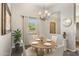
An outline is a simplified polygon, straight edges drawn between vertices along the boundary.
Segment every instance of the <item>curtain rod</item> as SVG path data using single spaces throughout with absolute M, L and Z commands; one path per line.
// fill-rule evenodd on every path
M 36 18 L 38 17 L 27 16 L 21 15 L 21 17 L 25 17 L 32 18 Z

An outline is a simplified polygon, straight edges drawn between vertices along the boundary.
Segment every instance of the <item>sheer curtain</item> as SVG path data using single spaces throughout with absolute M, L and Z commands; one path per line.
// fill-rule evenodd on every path
M 32 36 L 35 32 L 36 33 L 39 34 L 40 30 L 39 27 L 40 29 L 39 22 L 40 24 L 39 19 L 32 17 L 26 17 L 25 15 L 23 22 L 23 27 L 24 31 L 23 29 L 24 37 L 24 41 L 25 45 L 27 45 L 31 44 L 32 40 L 33 42 L 34 40 Z M 33 23 L 37 25 L 35 30 L 29 30 L 29 23 Z

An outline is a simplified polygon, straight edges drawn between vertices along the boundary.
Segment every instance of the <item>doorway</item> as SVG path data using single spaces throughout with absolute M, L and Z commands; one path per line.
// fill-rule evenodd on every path
M 52 34 L 56 34 L 56 23 L 54 22 L 50 22 L 50 33 Z
M 79 50 L 79 4 L 76 4 L 75 8 L 76 6 L 76 49 Z
M 79 23 L 76 23 L 76 48 L 79 49 Z

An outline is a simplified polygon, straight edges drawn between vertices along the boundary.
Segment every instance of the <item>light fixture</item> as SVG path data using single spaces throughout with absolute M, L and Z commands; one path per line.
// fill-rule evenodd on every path
M 49 18 L 50 14 L 48 11 L 49 10 L 42 10 L 44 11 L 39 11 L 38 14 L 41 20 L 45 21 L 46 20 Z
M 72 19 L 70 18 L 66 18 L 63 20 L 63 24 L 67 27 L 69 27 L 72 23 Z

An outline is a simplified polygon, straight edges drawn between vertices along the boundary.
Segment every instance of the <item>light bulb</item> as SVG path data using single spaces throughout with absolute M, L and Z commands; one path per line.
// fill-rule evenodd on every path
M 49 11 L 45 10 L 45 14 L 49 13 L 47 12 Z
M 50 13 L 46 14 L 49 16 L 50 16 Z
M 39 12 L 38 14 L 41 15 L 43 13 Z

